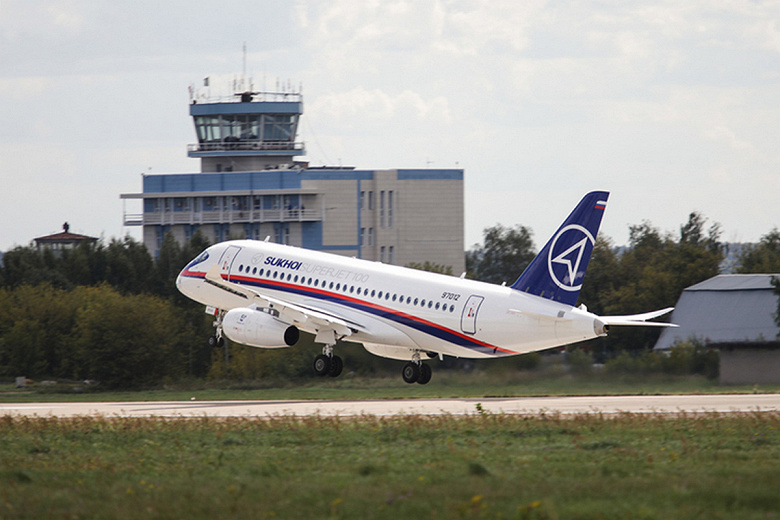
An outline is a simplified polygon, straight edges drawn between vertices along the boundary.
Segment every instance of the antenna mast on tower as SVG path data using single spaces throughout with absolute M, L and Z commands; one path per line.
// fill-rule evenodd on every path
M 244 40 L 243 45 L 243 80 L 246 81 L 246 72 L 247 52 L 246 43 Z

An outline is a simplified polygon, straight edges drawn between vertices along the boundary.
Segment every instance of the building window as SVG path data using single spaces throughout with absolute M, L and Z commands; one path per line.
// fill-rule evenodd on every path
M 366 229 L 365 227 L 361 227 L 360 234 L 360 246 L 363 246 L 367 245 L 366 238 Z
M 386 224 L 385 217 L 385 191 L 383 190 L 381 191 L 380 192 L 380 228 L 384 228 Z
M 381 246 L 380 249 L 380 262 L 384 262 L 383 263 L 386 261 L 385 256 L 386 248 L 385 246 Z
M 368 228 L 368 246 L 373 246 L 374 244 L 374 229 L 375 228 L 372 227 Z
M 394 246 L 389 246 L 388 249 L 388 260 L 387 260 L 390 264 L 394 263 Z
M 394 193 L 391 189 L 388 193 L 388 198 L 387 211 L 388 221 L 387 226 L 391 228 L 394 226 L 393 206 L 394 200 Z
M 359 210 L 363 210 L 365 207 L 365 202 L 366 194 L 365 190 L 360 192 L 359 205 Z
M 289 245 L 290 234 L 289 225 L 287 224 L 280 224 L 275 227 L 276 233 L 276 243 L 282 244 Z
M 214 211 L 218 209 L 217 202 L 217 197 L 204 197 L 202 202 L 204 211 Z
M 372 191 L 368 191 L 368 210 L 374 211 L 374 192 Z

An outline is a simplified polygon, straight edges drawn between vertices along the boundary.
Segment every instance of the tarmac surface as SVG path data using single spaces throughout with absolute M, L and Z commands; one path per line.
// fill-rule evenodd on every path
M 364 415 L 379 416 L 412 415 L 471 415 L 486 412 L 525 415 L 554 414 L 677 413 L 705 413 L 709 412 L 728 413 L 766 411 L 780 411 L 780 394 L 727 394 L 719 395 L 596 396 L 496 398 L 430 399 L 341 401 L 335 400 L 277 401 L 265 400 L 228 401 L 126 402 L 58 403 L 0 403 L 0 416 L 55 417 L 97 416 L 110 417 L 172 417 L 176 418 L 211 417 L 333 416 L 347 417 Z

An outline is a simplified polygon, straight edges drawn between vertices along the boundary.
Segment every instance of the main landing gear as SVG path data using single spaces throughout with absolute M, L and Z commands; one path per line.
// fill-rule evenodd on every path
M 317 375 L 323 376 L 327 375 L 332 377 L 336 377 L 340 375 L 343 369 L 343 360 L 338 356 L 333 354 L 333 345 L 326 345 L 323 349 L 323 353 L 317 356 L 314 361 L 313 366 L 314 370 Z
M 419 352 L 415 352 L 411 361 L 405 364 L 402 370 L 402 377 L 405 382 L 411 384 L 416 383 L 424 385 L 430 381 L 432 376 L 432 370 L 430 366 L 422 363 L 421 361 Z

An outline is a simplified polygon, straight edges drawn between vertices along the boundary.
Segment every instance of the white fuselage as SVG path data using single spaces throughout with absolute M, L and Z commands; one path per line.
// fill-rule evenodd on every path
M 387 357 L 408 358 L 403 352 L 419 351 L 468 358 L 481 358 L 520 354 L 590 339 L 603 334 L 603 323 L 592 313 L 506 287 L 272 243 L 248 240 L 223 242 L 212 246 L 183 270 L 177 280 L 178 289 L 193 300 L 224 310 L 247 306 L 247 299 L 206 282 L 205 273 L 217 262 L 223 279 L 304 308 L 336 315 L 355 325 L 351 335 L 341 338 L 345 341 L 363 343 L 370 351 Z

